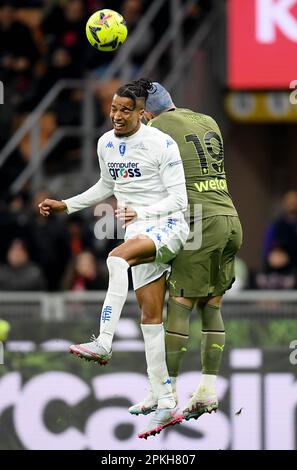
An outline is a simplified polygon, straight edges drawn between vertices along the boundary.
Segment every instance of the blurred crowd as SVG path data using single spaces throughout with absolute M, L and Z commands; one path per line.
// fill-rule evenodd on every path
M 105 217 L 104 223 L 110 227 L 108 236 L 101 240 L 95 237 L 95 225 L 99 218 L 89 217 L 82 217 L 79 213 L 71 216 L 62 215 L 45 218 L 39 215 L 38 203 L 51 195 L 45 192 L 37 192 L 31 200 L 26 202 L 22 196 L 13 197 L 6 211 L 3 207 L 0 213 L 1 242 L 0 247 L 0 290 L 7 291 L 15 290 L 30 291 L 46 290 L 50 291 L 69 290 L 96 290 L 107 289 L 108 277 L 105 261 L 108 253 L 122 241 L 116 237 L 116 226 L 113 219 L 108 223 L 105 213 L 101 214 Z M 114 198 L 108 201 L 111 208 L 114 204 Z
M 0 79 L 4 85 L 4 104 L 0 106 L 0 148 L 4 147 L 7 142 L 51 88 L 61 79 L 78 79 L 92 76 L 99 80 L 95 93 L 95 126 L 99 128 L 109 114 L 111 98 L 121 82 L 120 76 L 107 83 L 100 83 L 100 77 L 116 54 L 99 52 L 91 47 L 85 38 L 85 27 L 88 17 L 97 9 L 110 8 L 120 12 L 125 18 L 130 36 L 138 24 L 141 17 L 151 5 L 151 0 L 0 0 Z M 30 139 L 28 134 L 0 169 L 0 221 L 1 233 L 0 256 L 0 290 L 54 290 L 106 289 L 108 278 L 105 263 L 106 255 L 120 240 L 97 240 L 94 236 L 94 217 L 82 216 L 41 218 L 38 212 L 38 202 L 47 197 L 56 197 L 40 191 L 33 195 L 29 185 L 19 195 L 12 195 L 9 191 L 11 184 L 26 166 L 31 156 Z M 78 90 L 65 90 L 40 120 L 41 137 L 40 146 L 44 145 L 57 127 L 82 125 L 82 93 Z M 47 176 L 65 174 L 81 164 L 81 140 L 75 137 L 68 137 L 63 139 L 47 159 L 44 169 Z M 141 40 L 135 45 L 129 66 L 135 71 L 142 64 L 157 38 L 162 36 L 170 20 L 169 1 L 164 5 Z M 189 11 L 184 27 L 184 38 L 196 28 L 203 15 L 209 11 L 210 1 L 197 0 Z M 169 51 L 162 62 L 165 68 Z
M 115 3 L 116 8 L 126 14 L 128 26 L 132 30 L 140 14 L 147 5 L 143 0 L 125 0 L 121 2 L 107 2 L 91 0 L 70 0 L 64 1 L 52 0 L 34 1 L 0 0 L 0 79 L 4 85 L 5 104 L 0 107 L 0 149 L 5 145 L 8 136 L 13 134 L 51 88 L 61 79 L 80 79 L 103 70 L 114 57 L 113 53 L 106 54 L 98 52 L 89 45 L 85 36 L 86 19 L 95 11 Z M 41 119 L 41 147 L 58 126 L 82 125 L 82 95 L 80 90 L 65 90 Z M 46 162 L 46 171 L 50 174 L 63 171 L 80 163 L 80 139 L 73 137 L 63 139 Z M 30 158 L 30 141 L 28 135 L 2 168 L 0 178 L 0 194 L 4 195 L 12 182 L 25 167 Z M 110 96 L 112 90 L 108 93 L 99 87 L 97 95 L 95 125 L 99 127 L 104 122 L 106 115 L 102 96 Z M 135 61 L 140 60 L 144 51 L 135 52 Z M 151 47 L 149 42 L 145 47 Z M 119 85 L 115 82 L 114 87 Z
M 130 36 L 138 24 L 141 17 L 151 4 L 150 0 L 0 0 L 0 79 L 4 85 L 5 104 L 0 107 L 0 149 L 4 146 L 9 136 L 13 134 L 50 89 L 61 79 L 80 79 L 89 76 L 99 79 L 117 53 L 100 52 L 90 46 L 86 39 L 85 30 L 86 21 L 94 11 L 104 8 L 111 8 L 121 12 L 125 18 Z M 82 92 L 78 90 L 64 90 L 39 123 L 41 131 L 41 148 L 57 127 L 80 125 L 82 121 Z M 148 28 L 142 39 L 135 44 L 130 62 L 126 64 L 124 69 L 132 68 L 132 73 L 140 67 L 155 42 L 156 37 L 162 37 L 170 18 L 169 1 L 164 6 Z M 77 136 L 63 139 L 46 161 L 46 171 L 50 174 L 56 174 L 76 165 L 80 166 L 80 140 Z M 30 156 L 30 141 L 28 135 L 2 168 L 0 178 L 0 196 L 4 194 L 20 172 L 25 168 Z M 95 94 L 96 101 L 95 112 L 95 125 L 98 129 L 104 123 L 109 111 L 110 98 L 120 84 L 116 79 L 114 83 L 98 85 Z M 209 10 L 209 0 L 197 1 L 189 12 L 184 28 L 185 36 L 196 28 L 198 19 Z M 166 70 L 166 57 L 170 57 L 169 50 L 162 62 Z
M 291 190 L 283 195 L 280 214 L 268 226 L 264 235 L 263 258 L 263 267 L 261 272 L 255 274 L 253 277 L 252 287 L 263 289 L 297 289 L 297 191 Z
M 235 285 L 236 290 L 244 288 L 255 289 L 275 290 L 280 289 L 297 289 L 297 190 L 289 190 L 284 194 L 280 203 L 280 208 L 277 215 L 266 228 L 263 238 L 263 245 L 261 265 L 259 270 L 248 270 L 246 264 L 240 259 L 236 260 L 237 279 Z

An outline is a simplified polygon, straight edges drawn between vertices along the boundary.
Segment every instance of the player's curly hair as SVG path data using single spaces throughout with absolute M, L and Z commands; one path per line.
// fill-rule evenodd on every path
M 140 78 L 140 79 L 132 81 L 122 86 L 115 92 L 117 96 L 130 98 L 134 102 L 134 106 L 136 106 L 136 100 L 139 98 L 144 98 L 145 102 L 148 97 L 149 92 L 153 90 L 154 88 L 152 81 L 146 78 Z

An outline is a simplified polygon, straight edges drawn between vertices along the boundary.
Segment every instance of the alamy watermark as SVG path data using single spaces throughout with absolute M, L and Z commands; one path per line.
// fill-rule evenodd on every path
M 135 231 L 132 236 L 136 235 L 141 238 L 141 236 L 148 237 L 155 239 L 162 244 L 170 243 L 170 240 L 182 239 L 184 237 L 186 224 L 182 214 L 175 215 L 169 212 L 168 214 L 156 215 L 152 218 L 146 220 L 140 219 L 135 219 L 133 223 Z M 94 211 L 94 215 L 99 218 L 94 227 L 94 235 L 98 240 L 111 239 L 115 239 L 120 240 L 125 238 L 125 230 L 123 221 L 114 217 L 114 209 L 112 205 L 106 203 L 97 205 Z M 202 204 L 195 204 L 184 213 L 185 220 L 190 221 L 190 230 L 184 250 L 198 250 L 202 245 Z M 141 224 L 138 226 L 134 224 Z
M 297 365 L 297 340 L 292 340 L 289 346 L 291 350 L 292 349 L 294 350 L 290 353 L 289 360 L 292 365 Z
M 0 104 L 4 104 L 4 85 L 2 81 L 0 81 Z
M 0 365 L 3 365 L 4 363 L 4 345 L 0 340 Z

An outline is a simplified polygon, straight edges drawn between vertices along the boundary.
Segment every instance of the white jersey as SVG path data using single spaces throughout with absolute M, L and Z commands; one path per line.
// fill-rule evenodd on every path
M 83 193 L 64 201 L 67 206 L 68 214 L 98 203 L 114 194 L 120 206 L 128 205 L 137 212 L 138 218 L 142 219 L 171 214 L 175 214 L 181 211 L 185 211 L 187 207 L 187 198 L 184 172 L 182 162 L 177 144 L 170 136 L 155 128 L 141 124 L 140 129 L 130 137 L 117 137 L 113 130 L 106 133 L 98 140 L 98 155 L 101 172 L 101 178 L 96 184 Z

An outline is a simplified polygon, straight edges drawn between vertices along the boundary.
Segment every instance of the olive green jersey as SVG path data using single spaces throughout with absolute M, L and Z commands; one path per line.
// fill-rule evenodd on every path
M 222 135 L 218 126 L 214 119 L 209 116 L 193 112 L 189 109 L 177 108 L 177 109 L 161 113 L 147 124 L 155 127 L 171 136 L 178 144 L 184 168 L 188 197 L 192 217 L 194 214 L 194 206 L 202 205 L 202 218 L 205 218 L 218 215 L 225 215 L 238 216 L 230 196 L 228 190 L 224 166 L 224 152 Z M 195 213 L 197 217 L 196 209 Z

